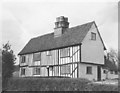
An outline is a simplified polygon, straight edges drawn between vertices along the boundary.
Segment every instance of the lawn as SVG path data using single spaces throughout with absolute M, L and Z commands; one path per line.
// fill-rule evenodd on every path
M 63 78 L 11 78 L 8 82 L 6 89 L 8 91 L 116 91 L 118 90 L 118 86 L 110 85 L 106 85 L 96 84 L 90 83 L 92 82 L 86 79 L 82 79 L 78 78 L 80 79 Z

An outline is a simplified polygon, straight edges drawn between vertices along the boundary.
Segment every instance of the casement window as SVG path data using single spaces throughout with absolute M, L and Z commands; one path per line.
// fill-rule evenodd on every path
M 34 68 L 33 69 L 33 75 L 40 75 L 40 67 L 36 67 Z
M 26 59 L 26 56 L 25 55 L 20 57 L 22 58 L 21 63 L 25 63 Z
M 91 32 L 91 40 L 96 40 L 96 33 Z
M 64 49 L 60 49 L 60 57 L 69 57 L 70 55 L 70 48 L 62 48 Z
M 21 75 L 25 75 L 25 68 L 21 68 Z
M 41 53 L 40 52 L 38 53 L 34 53 L 33 56 L 33 61 L 40 61 L 41 59 Z
M 116 76 L 118 73 L 118 71 L 115 71 Z
M 47 56 L 51 56 L 52 55 L 51 51 L 47 51 L 46 54 Z
M 105 70 L 103 70 L 103 73 L 106 74 L 108 72 Z
M 70 65 L 63 65 L 65 66 L 61 66 L 61 74 L 70 74 Z
M 111 69 L 110 73 L 113 74 L 113 71 Z
M 92 67 L 91 66 L 87 66 L 86 69 L 86 74 L 92 74 Z

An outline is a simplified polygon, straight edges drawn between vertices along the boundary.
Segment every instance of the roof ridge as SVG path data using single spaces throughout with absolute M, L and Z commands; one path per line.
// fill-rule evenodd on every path
M 79 27 L 87 24 L 94 23 L 96 22 L 94 21 L 90 21 L 92 22 L 89 22 L 79 25 L 68 28 L 69 29 Z
M 82 26 L 87 24 L 94 23 L 96 21 L 93 21 L 89 22 L 79 25 L 68 28 L 69 29 L 70 29 Z M 34 39 L 38 38 L 52 34 L 54 34 L 54 32 L 49 33 L 45 34 L 35 37 L 34 37 L 30 39 Z
M 49 35 L 55 33 L 53 32 L 45 34 L 35 37 L 31 38 L 32 39 L 40 38 L 41 37 Z
M 43 35 L 32 38 L 26 45 L 19 53 L 18 55 L 20 55 L 30 53 L 41 51 L 44 51 L 50 49 L 55 49 L 59 47 L 59 48 L 62 47 L 70 46 L 76 44 L 81 43 L 86 34 L 89 30 L 91 27 L 91 25 L 95 22 L 94 21 L 90 22 L 80 25 L 76 26 L 66 29 L 66 33 L 64 33 L 64 35 L 59 38 L 56 39 L 52 37 L 54 37 L 54 32 L 45 34 Z M 72 33 L 73 30 L 75 33 Z

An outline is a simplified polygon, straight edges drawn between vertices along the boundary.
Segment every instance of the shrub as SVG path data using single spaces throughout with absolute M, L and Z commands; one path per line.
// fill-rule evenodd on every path
M 86 86 L 89 81 L 90 83 L 90 81 L 86 79 L 82 79 L 78 78 L 80 79 L 65 78 L 11 78 L 8 83 L 7 90 L 14 91 L 82 91 L 86 90 L 85 87 Z
M 118 91 L 118 86 L 117 85 L 113 85 L 103 84 L 91 84 L 93 83 L 90 84 L 86 86 L 88 91 Z

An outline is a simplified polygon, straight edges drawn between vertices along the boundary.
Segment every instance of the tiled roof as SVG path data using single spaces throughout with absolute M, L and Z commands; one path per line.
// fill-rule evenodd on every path
M 93 22 L 95 21 L 91 22 L 78 26 L 70 28 L 67 28 L 65 32 L 62 36 L 58 37 L 55 38 L 54 35 L 54 33 L 52 33 L 41 36 L 31 39 L 27 44 L 18 55 L 26 54 L 31 53 L 36 53 L 34 52 L 49 50 L 58 48 L 65 47 L 73 45 L 80 44 L 84 38 L 91 27 L 95 22 Z

